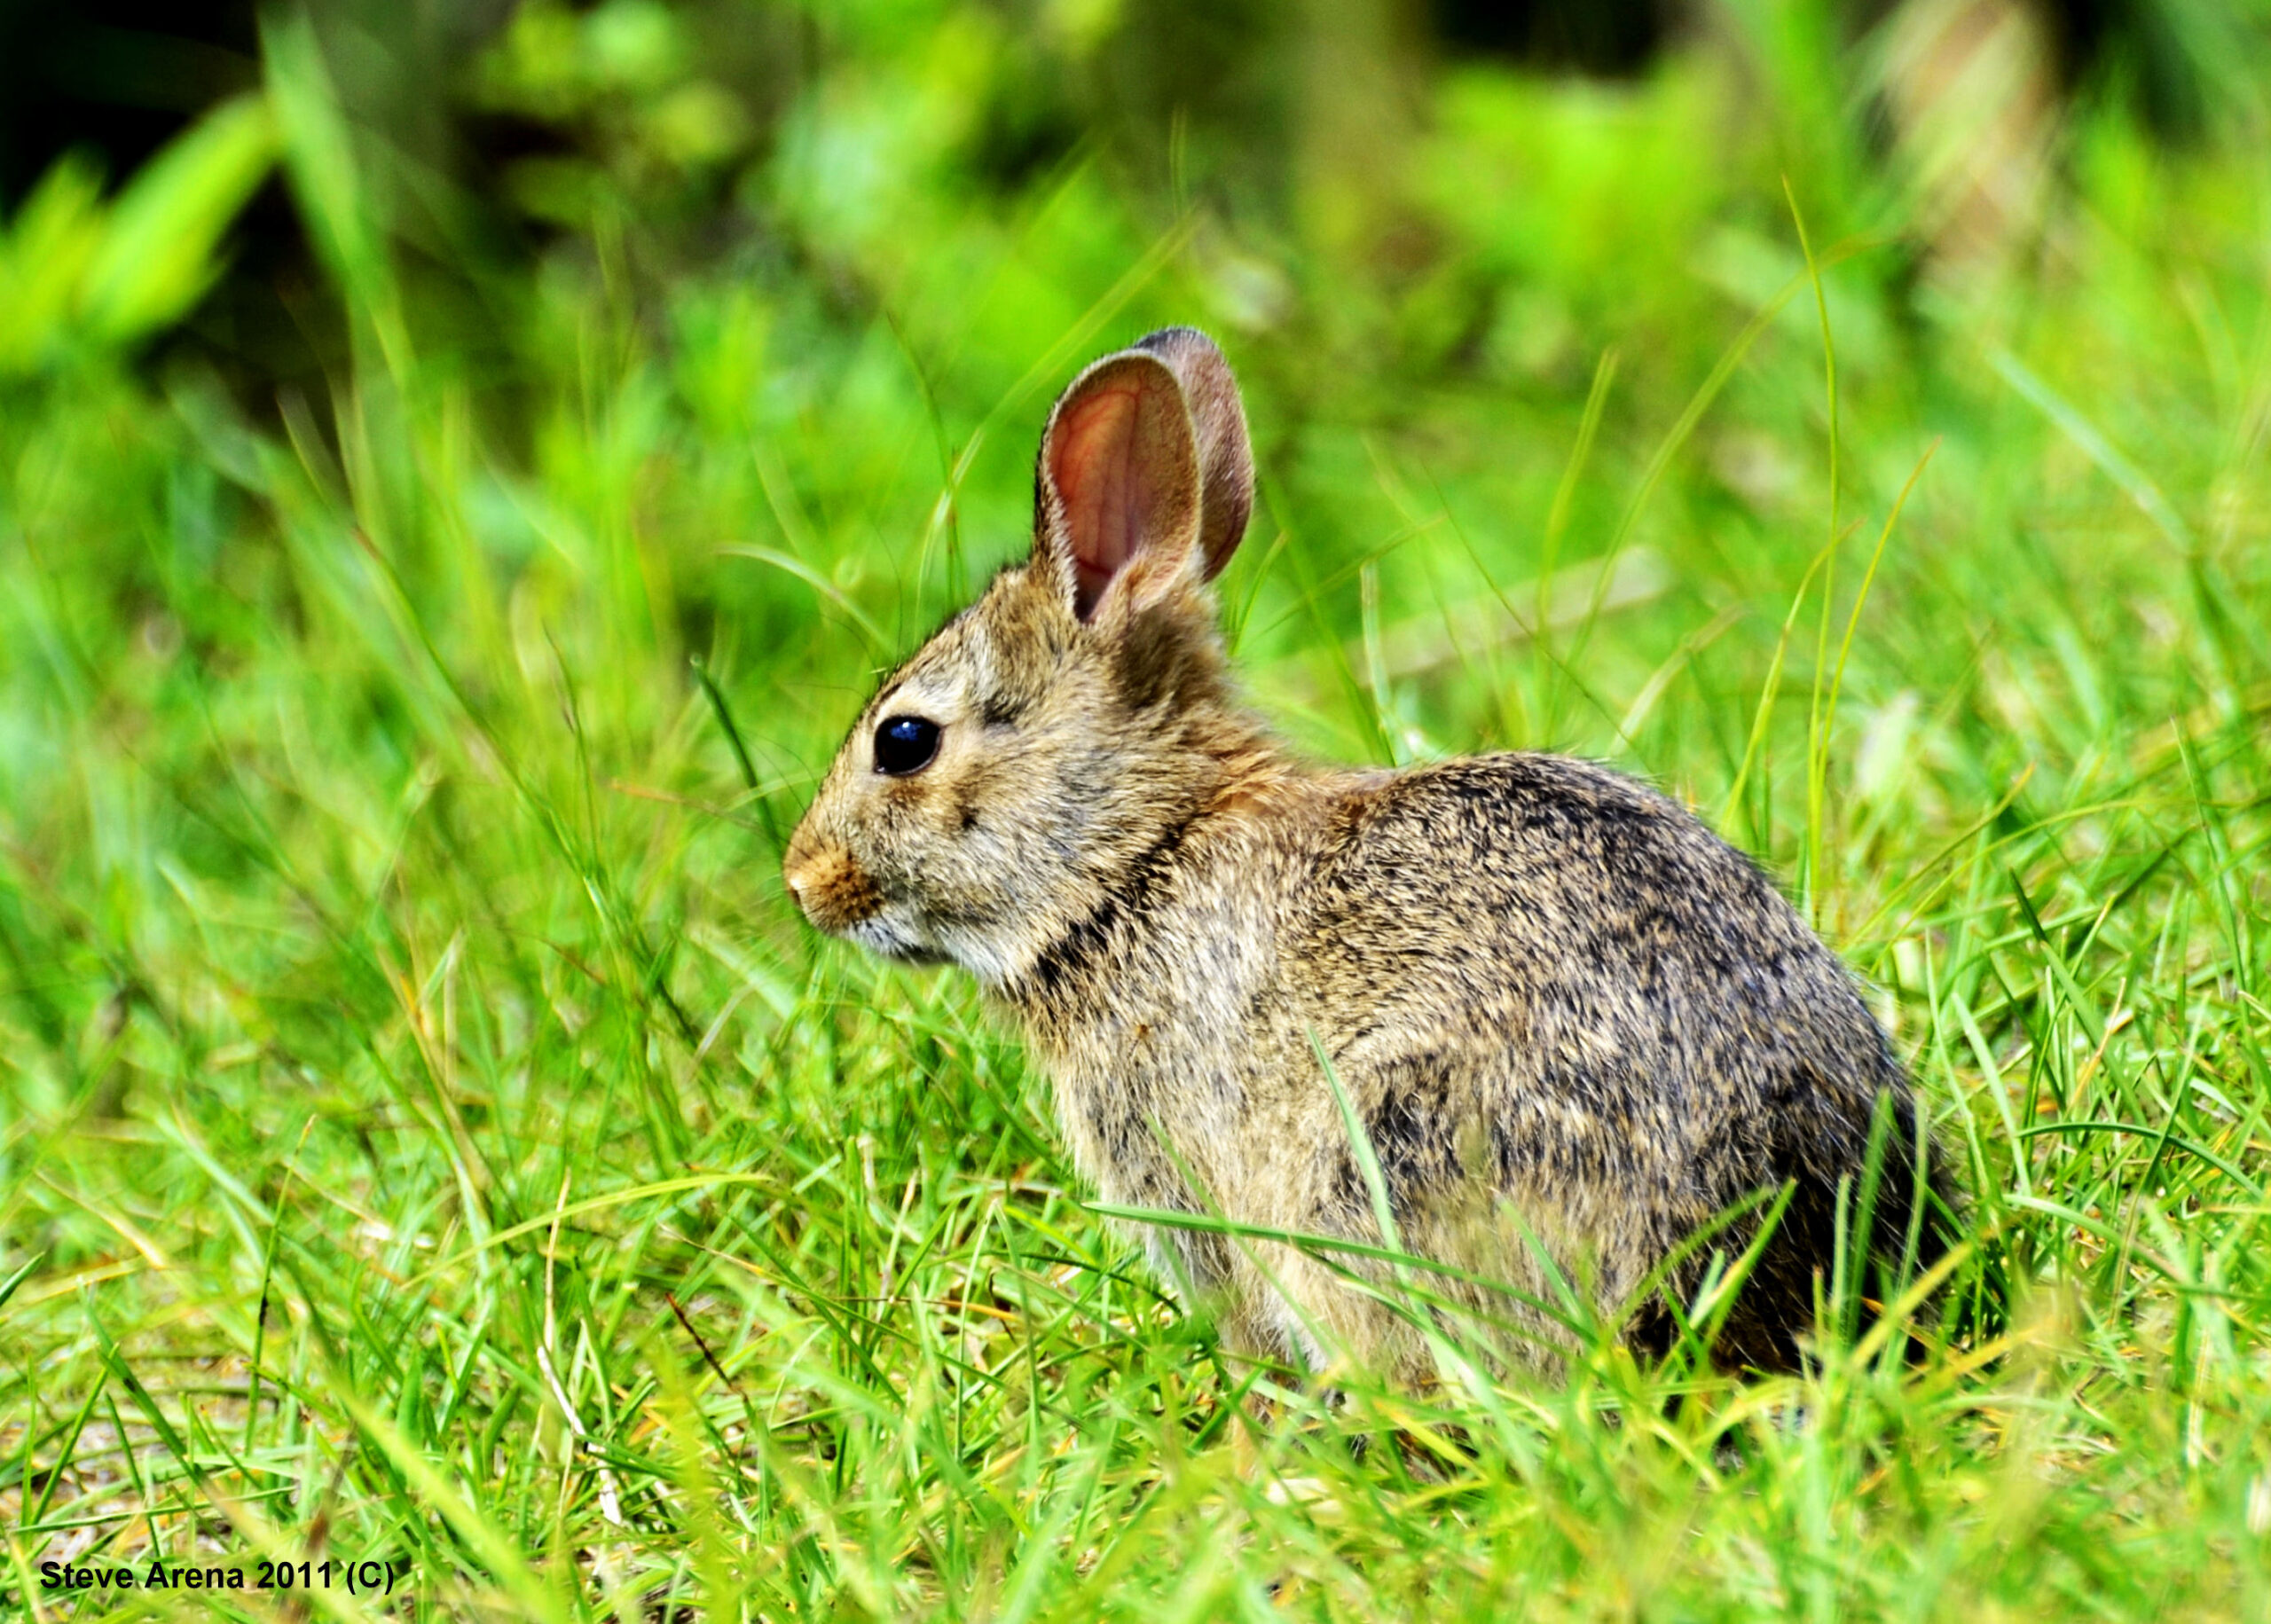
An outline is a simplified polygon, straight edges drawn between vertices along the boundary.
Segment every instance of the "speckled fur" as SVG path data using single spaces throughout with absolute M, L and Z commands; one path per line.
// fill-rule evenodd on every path
M 1858 1183 L 1878 1097 L 1891 1106 L 1874 1250 L 1898 1257 L 1910 1222 L 1915 1111 L 1908 1083 L 1848 973 L 1753 865 L 1666 796 L 1599 765 L 1539 754 L 1499 754 L 1392 773 L 1337 771 L 1295 759 L 1237 699 L 1206 583 L 1244 526 L 1245 432 L 1226 366 L 1203 337 L 1178 329 L 1094 366 L 1061 400 L 1044 444 L 1033 558 L 1006 571 L 887 681 L 863 714 L 790 844 L 785 873 L 812 922 L 894 958 L 959 962 L 1018 1024 L 1054 1082 L 1059 1119 L 1079 1171 L 1104 1200 L 1378 1243 L 1371 1197 L 1316 1052 L 1324 1053 L 1374 1146 L 1403 1245 L 1550 1298 L 1536 1248 L 1610 1313 L 1697 1227 L 1755 1192 L 1792 1186 L 1789 1209 L 1717 1345 L 1722 1359 L 1768 1367 L 1790 1363 L 1830 1263 L 1840 1181 Z M 1161 1271 L 1210 1299 L 1232 1348 L 1316 1366 L 1337 1351 L 1424 1376 L 1419 1340 L 1375 1300 L 1293 1250 L 1153 1227 L 1144 1231 Z M 1091 603 L 1064 482 L 1096 504 L 1096 467 L 1149 518 L 1139 545 Z M 874 728 L 903 713 L 942 725 L 938 757 L 906 778 L 874 770 Z M 1088 422 L 1068 417 L 1116 388 L 1097 422 L 1132 425 L 1090 467 L 1056 449 Z M 1670 1318 L 1644 1307 L 1627 1334 L 1660 1345 Z M 1492 1295 L 1484 1306 L 1544 1333 L 1543 1318 Z M 1163 371 L 1191 412 L 1155 413 Z M 1180 421 L 1197 454 L 1159 438 Z

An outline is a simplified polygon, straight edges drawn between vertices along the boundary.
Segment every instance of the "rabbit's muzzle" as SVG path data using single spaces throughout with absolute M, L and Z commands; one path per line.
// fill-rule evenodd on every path
M 838 936 L 874 915 L 884 906 L 883 893 L 854 860 L 849 850 L 841 844 L 808 841 L 800 830 L 783 856 L 783 880 L 798 905 L 815 929 Z

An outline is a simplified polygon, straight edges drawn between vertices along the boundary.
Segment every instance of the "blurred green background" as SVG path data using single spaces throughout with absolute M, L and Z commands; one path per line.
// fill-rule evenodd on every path
M 1020 548 L 1033 428 L 1051 393 L 1086 355 L 1170 319 L 1216 330 L 1246 380 L 1266 475 L 1266 516 L 1229 587 L 1243 652 L 1263 666 L 1346 643 L 1349 671 L 1293 673 L 1294 726 L 1319 747 L 1392 757 L 1488 740 L 1631 752 L 1662 774 L 1741 776 L 1748 718 L 1702 698 L 1752 681 L 1735 621 L 1772 627 L 1825 537 L 1890 499 L 1929 443 L 1944 448 L 1890 562 L 1894 574 L 1979 568 L 2002 590 L 2069 492 L 1984 465 L 2005 438 L 2048 428 L 2008 369 L 2114 416 L 2098 426 L 2167 488 L 2201 492 L 2240 450 L 2192 430 L 2235 401 L 2176 400 L 2172 346 L 2241 390 L 2256 313 L 2265 17 L 2242 5 L 1920 0 L 1905 7 L 1418 4 L 845 4 L 359 5 L 346 1 L 262 20 L 253 7 L 11 9 L 1 182 L 10 203 L 0 341 L 12 435 L 59 462 L 43 525 L 77 537 L 47 564 L 98 668 L 141 632 L 202 647 L 233 612 L 271 617 L 307 584 L 281 574 L 273 489 L 240 465 L 255 441 L 286 451 L 308 496 L 350 501 L 420 621 L 438 639 L 487 639 L 507 590 L 578 603 L 579 655 L 646 673 L 705 658 L 742 702 L 795 718 L 861 680 L 841 632 L 862 627 L 867 665 L 900 649 L 985 569 Z M 1597 596 L 1651 605 L 1568 660 L 1492 603 L 1515 587 L 1565 622 Z M 1865 704 L 1936 690 L 1952 627 L 1888 632 Z M 99 465 L 64 451 L 73 428 L 127 411 L 136 428 Z M 1847 436 L 1832 504 L 1829 396 L 1816 381 L 1827 316 Z M 807 769 L 819 736 L 761 726 L 779 773 Z M 1386 688 L 1360 667 L 1366 612 L 1387 629 Z M 1544 577 L 1635 548 L 1598 594 L 1575 577 Z M 457 464 L 436 470 L 413 441 L 444 425 Z M 2068 560 L 2086 579 L 2150 562 L 2102 555 Z M 1651 742 L 1719 728 L 1699 760 Z M 1772 845 L 1773 802 L 1762 788 L 1746 833 Z M 232 588 L 158 609 L 209 571 Z M 1821 303 L 1806 286 L 1803 231 L 1822 263 Z
M 2271 1507 L 2271 1280 L 2259 1241 L 2271 1086 L 2262 863 L 2271 647 L 2271 14 L 2259 0 L 1391 4 L 1385 0 L 732 0 L 50 7 L 12 0 L 0 8 L 0 1448 L 12 1557 L 224 1549 L 310 1534 L 416 1565 L 423 1614 L 634 1615 L 677 1586 L 721 1616 L 1390 1616 L 1421 1604 L 1594 1616 L 2260 1613 Z M 1033 446 L 1050 398 L 1087 358 L 1168 322 L 1214 332 L 1246 386 L 1262 496 L 1222 596 L 1253 694 L 1304 749 L 1379 763 L 1517 746 L 1581 750 L 1653 777 L 1759 856 L 1865 975 L 1974 1197 L 1972 1241 L 1923 1369 L 1869 1351 L 1764 1395 L 1602 1354 L 1556 1396 L 1350 1394 L 1268 1446 L 1300 1482 L 1336 1485 L 1333 1517 L 1222 1463 L 1238 1381 L 1078 1198 L 1034 1079 L 957 977 L 885 971 L 810 938 L 780 894 L 779 844 L 875 678 L 1028 541 Z M 1376 1427 L 1403 1449 L 1302 1453 Z
M 149 721 L 138 767 L 210 778 L 239 741 L 216 713 L 260 690 L 263 652 L 387 671 L 391 701 L 337 672 L 324 749 L 385 744 L 398 775 L 440 741 L 398 731 L 426 663 L 482 716 L 547 663 L 609 691 L 592 720 L 606 769 L 682 792 L 736 764 L 688 664 L 706 664 L 766 788 L 750 815 L 777 835 L 868 677 L 1023 545 L 1035 427 L 1053 392 L 1086 357 L 1171 320 L 1214 330 L 1245 381 L 1264 474 L 1263 515 L 1224 590 L 1259 694 L 1308 746 L 1389 760 L 1485 744 L 1574 748 L 1627 759 L 1701 800 L 1725 796 L 1730 832 L 1822 882 L 1827 759 L 1819 710 L 1742 701 L 1819 663 L 1783 622 L 1801 587 L 1843 616 L 1890 500 L 1934 451 L 1892 545 L 1847 703 L 1865 791 L 1924 766 L 1957 805 L 1983 804 L 2046 742 L 2011 727 L 1935 751 L 1960 684 L 1995 684 L 2003 637 L 2086 647 L 2157 718 L 2198 704 L 2199 660 L 2162 651 L 2176 622 L 2254 647 L 2253 470 L 2259 459 L 2266 14 L 2241 4 L 1921 0 L 1897 9 L 1802 5 L 1128 4 L 337 4 L 7 12 L 0 421 L 14 451 L 7 512 L 27 623 L 10 636 L 11 812 L 28 828 L 85 789 L 37 740 L 114 692 Z M 130 869 L 174 845 L 138 825 Z M 2068 632 L 2043 624 L 2042 593 L 2072 606 Z

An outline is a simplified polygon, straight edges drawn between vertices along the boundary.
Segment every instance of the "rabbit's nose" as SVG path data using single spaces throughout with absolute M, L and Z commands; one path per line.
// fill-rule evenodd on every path
M 800 831 L 792 839 L 783 854 L 782 873 L 784 883 L 800 908 L 807 908 L 807 893 L 814 887 L 817 878 L 815 869 L 820 852 L 815 843 L 806 839 Z
M 783 881 L 800 909 L 816 928 L 838 933 L 873 914 L 883 905 L 880 890 L 859 867 L 848 850 L 839 844 L 808 842 L 800 837 L 792 839 L 783 862 Z
M 782 855 L 782 875 L 784 885 L 800 909 L 805 907 L 805 894 L 812 879 L 810 867 L 813 851 L 800 829 L 793 837 Z

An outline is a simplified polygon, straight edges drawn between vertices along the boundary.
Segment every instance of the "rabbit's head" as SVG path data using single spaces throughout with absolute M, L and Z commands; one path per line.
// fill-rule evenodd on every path
M 857 721 L 786 851 L 783 874 L 792 895 L 813 925 L 897 960 L 958 962 L 991 984 L 1022 976 L 1041 953 L 1116 906 L 1138 867 L 1169 843 L 1221 784 L 1225 764 L 1256 746 L 1253 728 L 1231 705 L 1210 581 L 1238 546 L 1252 506 L 1253 464 L 1239 397 L 1226 362 L 1205 334 L 1181 327 L 1156 333 L 1086 368 L 1052 408 L 1039 455 L 1033 547 L 886 680 Z

